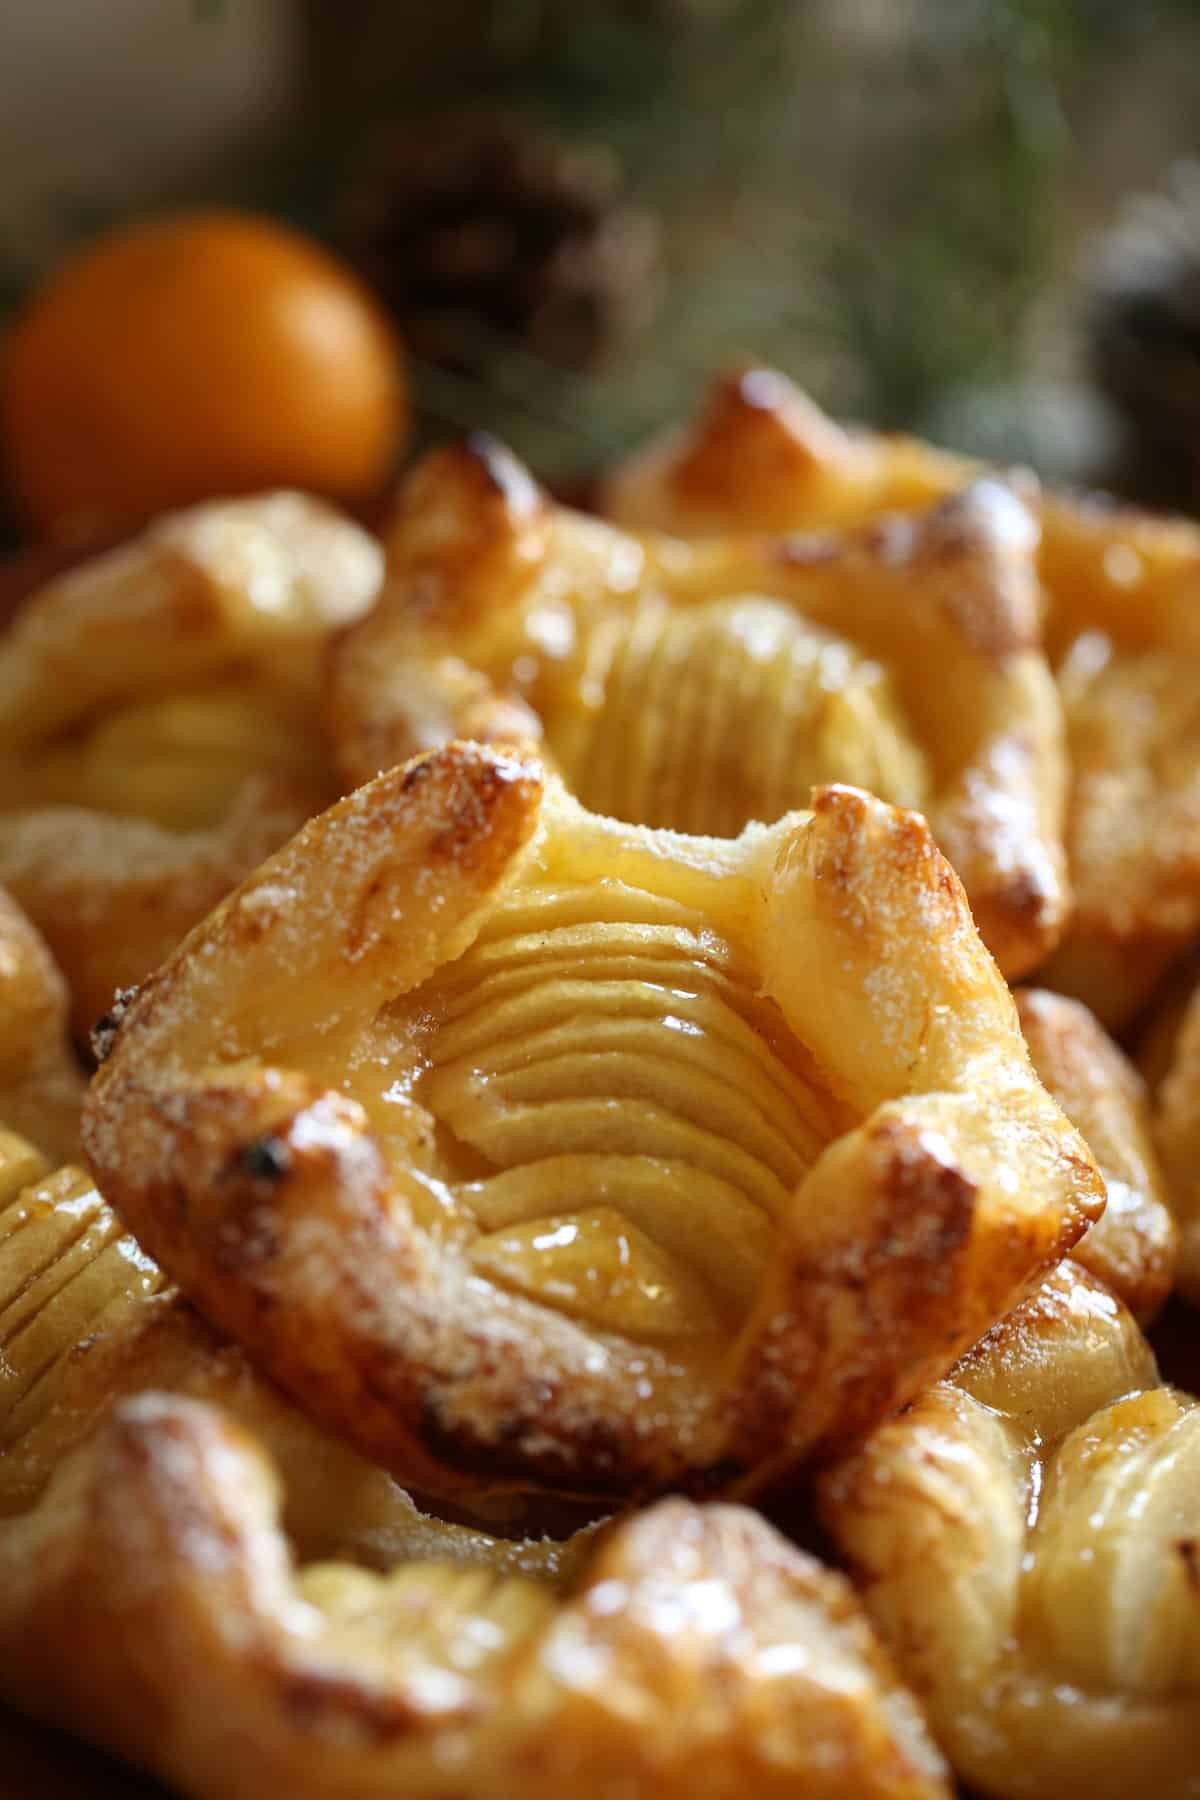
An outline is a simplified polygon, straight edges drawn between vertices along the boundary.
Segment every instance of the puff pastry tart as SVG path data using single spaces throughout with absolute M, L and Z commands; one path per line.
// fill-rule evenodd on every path
M 1046 976 L 1052 986 L 1078 995 L 1110 1026 L 1126 1021 L 1179 951 L 1200 937 L 1200 634 L 1195 597 L 1200 587 L 1200 528 L 1183 520 L 1153 518 L 1092 498 L 1038 493 L 1031 477 L 1026 492 L 1042 527 L 1037 567 L 1048 598 L 1045 637 L 1065 703 L 1072 779 L 1065 832 L 1076 907 L 1069 934 Z M 667 529 L 688 536 L 743 530 L 776 531 L 855 523 L 892 510 L 926 506 L 978 478 L 979 466 L 911 439 L 841 429 L 778 373 L 756 368 L 720 381 L 699 424 L 654 442 L 615 473 L 603 497 L 614 518 L 632 527 Z
M 959 1365 L 822 1482 L 822 1512 L 862 1583 L 865 1602 L 959 1773 L 982 1792 L 1019 1800 L 1121 1800 L 1141 1791 L 1171 1800 L 1195 1795 L 1200 1765 L 1200 1611 L 1196 1597 L 1200 1507 L 1200 1405 L 1159 1383 L 1153 1358 L 1127 1311 L 1088 1274 L 1068 1263 Z
M 743 1790 L 770 1797 L 944 1800 L 952 1791 L 913 1705 L 877 1648 L 848 1584 L 790 1546 L 752 1512 L 673 1499 L 613 1526 L 570 1559 L 560 1586 L 494 1567 L 420 1558 L 380 1576 L 340 1561 L 294 1566 L 278 1523 L 278 1481 L 259 1448 L 217 1409 L 175 1396 L 149 1393 L 120 1403 L 95 1437 L 60 1468 L 36 1509 L 0 1529 L 0 1675 L 10 1696 L 37 1715 L 75 1728 L 174 1781 L 197 1800 L 256 1800 L 273 1791 L 318 1800 L 356 1800 L 383 1793 L 442 1800 L 554 1800 L 652 1792 L 666 1800 L 725 1800 Z
M 141 977 L 238 880 L 339 791 L 319 730 L 314 728 L 322 650 L 332 630 L 359 617 L 375 598 L 383 568 L 378 544 L 352 523 L 304 495 L 280 494 L 201 507 L 163 518 L 129 544 L 58 577 L 31 599 L 0 640 L 0 875 L 49 939 L 71 985 L 77 1026 L 85 1032 L 116 988 Z
M 0 1131 L 0 1692 L 44 1717 L 95 1738 L 202 1797 L 281 1792 L 351 1799 L 369 1792 L 495 1797 L 571 1778 L 585 1796 L 652 1779 L 657 1794 L 730 1793 L 736 1775 L 769 1793 L 862 1794 L 888 1800 L 934 1800 L 949 1793 L 941 1763 L 846 1585 L 746 1512 L 674 1502 L 599 1536 L 595 1526 L 564 1540 L 510 1541 L 423 1515 L 394 1480 L 306 1420 L 205 1327 L 132 1240 L 79 1169 L 47 1174 L 27 1143 Z
M 1065 914 L 1060 833 L 1064 776 L 1059 705 L 1037 643 L 1037 592 L 1030 553 L 1036 530 L 1019 502 L 1000 484 L 983 484 L 928 515 L 833 538 L 695 543 L 631 535 L 553 504 L 506 453 L 478 439 L 434 455 L 413 475 L 387 537 L 390 576 L 380 609 L 341 645 L 332 684 L 332 724 L 350 783 L 454 735 L 502 741 L 536 735 L 584 804 L 639 824 L 726 835 L 805 803 L 812 784 L 844 780 L 924 812 L 964 882 L 984 938 L 1010 975 L 1032 966 L 1056 940 Z
M 459 743 L 382 775 L 309 825 L 198 928 L 109 1025 L 85 1113 L 84 1143 L 100 1183 L 143 1243 L 202 1309 L 305 1407 L 431 1492 L 506 1479 L 592 1494 L 751 1482 L 863 1428 L 937 1374 L 1076 1240 L 1103 1200 L 1091 1155 L 1032 1073 L 1005 985 L 975 931 L 960 885 L 920 819 L 851 789 L 822 789 L 813 810 L 723 841 L 652 831 L 589 814 L 530 756 Z
M 1080 1002 L 1043 989 L 1024 988 L 1014 995 L 1025 1041 L 1040 1079 L 1087 1141 L 1105 1181 L 1108 1202 L 1103 1215 L 1074 1248 L 1073 1259 L 1093 1273 L 1145 1323 L 1167 1298 L 1175 1281 L 1180 1236 L 1153 1136 L 1150 1104 L 1142 1077 Z

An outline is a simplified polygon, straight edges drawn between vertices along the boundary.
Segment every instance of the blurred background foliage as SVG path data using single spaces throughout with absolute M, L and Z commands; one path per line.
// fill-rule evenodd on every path
M 110 29 L 137 33 L 143 15 L 171 13 L 184 89 L 235 39 L 248 118 L 225 118 L 186 149 L 121 179 L 102 179 L 83 156 L 46 197 L 36 228 L 0 194 L 0 305 L 11 305 L 50 257 L 98 224 L 159 201 L 214 197 L 267 208 L 316 231 L 351 254 L 394 308 L 413 354 L 423 432 L 490 426 L 547 474 L 564 481 L 594 469 L 650 430 L 691 410 L 713 368 L 744 355 L 778 362 L 835 411 L 1037 465 L 1054 477 L 1107 479 L 1133 493 L 1191 504 L 1200 421 L 1200 241 L 1186 180 L 1155 226 L 1114 238 L 1110 230 L 1131 193 L 1161 185 L 1195 148 L 1200 107 L 1200 6 L 1193 0 L 561 0 L 340 0 L 140 0 L 118 0 Z M 44 20 L 77 15 L 66 0 L 44 0 Z M 1170 424 L 1157 419 L 1155 387 L 1172 395 Z M 246 69 L 253 50 L 265 61 L 259 90 Z

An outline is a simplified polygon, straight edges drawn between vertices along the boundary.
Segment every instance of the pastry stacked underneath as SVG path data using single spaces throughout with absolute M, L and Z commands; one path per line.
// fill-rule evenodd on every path
M 1200 530 L 1101 509 L 911 442 L 843 431 L 769 370 L 725 379 L 698 425 L 649 446 L 602 484 L 598 515 L 563 508 L 501 447 L 479 439 L 433 452 L 408 476 L 379 540 L 309 498 L 279 494 L 180 513 L 32 595 L 0 641 L 0 1481 L 0 1699 L 107 1748 L 194 1800 L 835 1800 L 1054 1800 L 1200 1796 L 1200 1403 L 1163 1379 L 1145 1332 L 1170 1296 L 1179 1341 L 1200 1283 Z

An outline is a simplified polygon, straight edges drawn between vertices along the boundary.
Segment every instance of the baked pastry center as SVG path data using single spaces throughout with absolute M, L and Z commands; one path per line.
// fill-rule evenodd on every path
M 805 620 L 785 603 L 748 595 L 703 603 L 687 610 L 646 602 L 622 618 L 582 627 L 566 665 L 552 665 L 535 685 L 531 701 L 543 721 L 547 744 L 573 792 L 589 807 L 624 820 L 704 834 L 735 836 L 748 819 L 774 820 L 806 797 L 811 787 L 836 779 L 861 786 L 896 804 L 920 808 L 928 798 L 928 769 L 884 667 L 853 644 Z
M 748 963 L 696 908 L 651 888 L 611 879 L 582 883 L 550 876 L 504 897 L 467 953 L 408 1000 L 394 1003 L 354 1051 L 332 1040 L 331 1061 L 352 1068 L 338 1084 L 362 1104 L 381 1143 L 426 1185 L 413 1205 L 422 1226 L 459 1241 L 472 1267 L 500 1285 L 535 1296 L 544 1304 L 634 1337 L 726 1339 L 747 1313 L 782 1216 L 798 1184 L 849 1114 L 837 1106 L 773 1001 L 755 993 Z M 393 1033 L 403 1053 L 388 1053 Z

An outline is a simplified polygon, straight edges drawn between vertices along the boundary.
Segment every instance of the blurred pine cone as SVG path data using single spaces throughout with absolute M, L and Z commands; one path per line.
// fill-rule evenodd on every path
M 497 110 L 455 109 L 385 128 L 367 145 L 344 190 L 338 212 L 342 247 L 393 313 L 414 353 L 440 366 L 474 374 L 507 346 L 515 346 L 561 368 L 592 368 L 653 312 L 658 287 L 658 233 L 653 217 L 621 200 L 619 167 L 607 151 L 566 145 L 530 127 L 521 117 Z
M 1130 496 L 1151 504 L 1197 508 L 1200 490 L 1200 163 L 1185 161 L 1169 170 L 1165 191 L 1135 199 L 1099 243 L 1088 282 L 1085 322 L 1090 363 L 1094 380 L 1119 413 L 1125 437 L 1123 459 L 1114 481 Z

